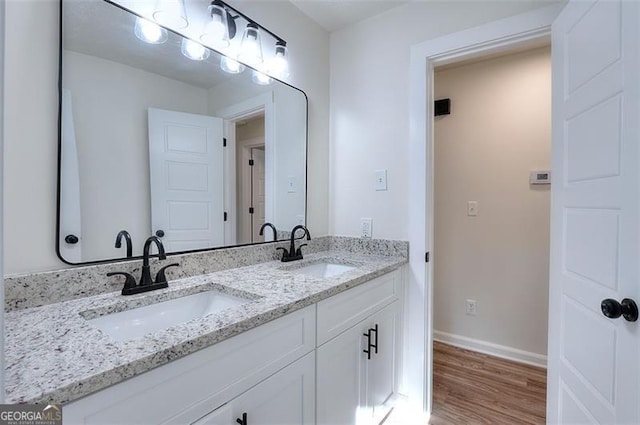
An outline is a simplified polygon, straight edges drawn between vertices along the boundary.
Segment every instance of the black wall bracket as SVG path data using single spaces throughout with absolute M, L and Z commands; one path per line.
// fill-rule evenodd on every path
M 434 105 L 434 116 L 448 115 L 452 112 L 450 112 L 450 108 L 451 102 L 449 98 L 445 98 L 447 99 L 435 100 Z

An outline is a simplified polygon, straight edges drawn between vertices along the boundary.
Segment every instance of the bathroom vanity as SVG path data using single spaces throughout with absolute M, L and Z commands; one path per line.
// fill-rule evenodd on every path
M 323 250 L 306 255 L 304 260 L 288 264 L 270 261 L 170 281 L 169 288 L 127 297 L 110 292 L 7 313 L 7 388 L 11 402 L 63 403 L 64 423 L 103 424 L 238 424 L 332 424 L 379 423 L 389 410 L 398 389 L 402 343 L 403 265 L 407 262 L 406 249 L 390 253 L 349 249 L 327 237 L 313 241 Z M 181 300 L 212 291 L 240 301 L 206 315 L 141 335 L 120 334 L 118 330 L 99 328 L 94 321 Z M 182 306 L 182 310 L 196 310 L 195 306 Z M 48 344 L 42 344 L 43 335 L 49 335 Z M 236 251 L 258 249 L 249 246 Z

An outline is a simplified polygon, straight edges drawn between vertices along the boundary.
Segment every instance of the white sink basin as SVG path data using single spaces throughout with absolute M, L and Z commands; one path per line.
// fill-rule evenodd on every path
M 349 271 L 354 269 L 356 267 L 341 264 L 329 263 L 318 263 L 292 270 L 291 272 L 310 276 L 320 278 L 327 278 L 335 276 Z
M 111 314 L 88 320 L 90 324 L 118 341 L 126 341 L 144 336 L 144 335 L 195 319 L 249 302 L 250 300 L 233 296 L 212 290 L 129 310 Z

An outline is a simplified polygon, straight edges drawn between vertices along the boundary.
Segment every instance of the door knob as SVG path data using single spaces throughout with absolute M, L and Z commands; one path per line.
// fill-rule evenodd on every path
M 615 319 L 623 316 L 626 321 L 633 322 L 637 321 L 638 317 L 638 308 L 636 303 L 632 299 L 626 298 L 619 302 L 613 299 L 606 299 L 601 302 L 601 310 L 604 315 L 609 318 Z
M 155 235 L 160 238 L 164 237 L 165 236 L 165 232 L 164 231 L 160 229 L 155 232 Z

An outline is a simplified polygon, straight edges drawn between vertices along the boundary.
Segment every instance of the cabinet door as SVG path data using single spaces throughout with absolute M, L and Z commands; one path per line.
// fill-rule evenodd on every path
M 372 352 L 371 359 L 367 361 L 367 405 L 372 411 L 375 424 L 379 423 L 389 411 L 390 406 L 384 404 L 395 394 L 397 378 L 396 373 L 396 364 L 397 348 L 396 339 L 398 335 L 398 303 L 394 302 L 375 314 L 367 321 L 370 325 L 370 329 L 376 329 L 377 324 L 377 336 L 372 336 L 372 342 L 377 342 L 377 351 Z M 373 330 L 372 335 L 376 334 Z
M 239 396 L 230 403 L 233 414 L 231 424 L 241 423 L 244 414 L 247 420 L 242 425 L 313 425 L 315 413 L 315 353 L 312 352 L 272 376 Z
M 366 327 L 364 323 L 360 323 L 344 332 L 317 349 L 317 425 L 352 425 L 365 423 L 362 418 L 370 415 L 366 408 L 365 375 L 365 364 L 367 357 L 364 351 L 366 338 L 363 334 Z

